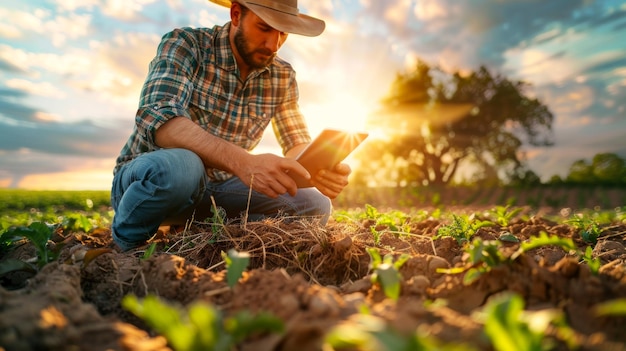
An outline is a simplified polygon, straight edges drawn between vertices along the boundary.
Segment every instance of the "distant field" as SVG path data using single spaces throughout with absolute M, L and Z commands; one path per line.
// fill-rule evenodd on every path
M 335 201 L 335 207 L 361 207 L 367 203 L 377 206 L 403 207 L 428 206 L 492 206 L 501 205 L 560 208 L 565 207 L 577 209 L 590 208 L 612 209 L 626 205 L 626 188 L 612 187 L 537 186 L 530 188 L 498 187 L 461 187 L 439 188 L 434 187 L 414 188 L 368 188 L 348 187 Z M 0 214 L 5 211 L 54 210 L 100 210 L 110 206 L 110 191 L 38 191 L 11 189 L 0 189 Z
M 86 228 L 107 226 L 112 218 L 113 212 L 110 206 L 110 191 L 38 191 L 7 189 L 0 189 L 0 232 L 4 229 L 14 226 L 27 225 L 33 222 L 38 221 L 53 224 L 59 223 L 72 228 Z
M 363 190 L 355 187 L 348 187 L 335 201 L 338 207 L 351 207 L 369 203 L 378 206 L 401 207 L 441 206 L 455 206 L 487 207 L 508 205 L 515 206 L 529 206 L 535 208 L 542 208 L 546 207 L 555 208 L 590 209 L 611 209 L 626 206 L 626 188 L 614 187 L 597 187 L 549 186 L 545 185 L 525 188 L 519 187 L 458 187 L 438 188 L 434 187 L 414 188 L 380 188 Z
M 28 210 L 32 209 L 45 210 L 51 209 L 82 210 L 90 210 L 94 208 L 106 207 L 110 206 L 110 191 L 40 191 L 13 189 L 0 189 L 0 212 L 8 210 Z

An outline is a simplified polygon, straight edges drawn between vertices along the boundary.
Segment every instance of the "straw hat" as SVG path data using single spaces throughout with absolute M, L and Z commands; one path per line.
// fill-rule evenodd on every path
M 297 0 L 233 0 L 248 8 L 269 25 L 279 31 L 307 36 L 317 36 L 323 32 L 325 28 L 325 21 L 304 14 L 300 14 L 297 5 Z M 208 0 L 219 5 L 230 8 L 233 1 L 229 0 Z

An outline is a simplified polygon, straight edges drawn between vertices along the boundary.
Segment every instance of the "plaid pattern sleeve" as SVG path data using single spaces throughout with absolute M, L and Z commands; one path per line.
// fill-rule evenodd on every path
M 286 62 L 277 57 L 268 67 L 250 73 L 245 81 L 241 81 L 228 37 L 230 23 L 222 27 L 192 29 L 188 28 L 177 29 L 165 35 L 160 43 L 155 58 L 151 61 L 148 74 L 142 89 L 133 132 L 118 157 L 115 171 L 122 165 L 143 153 L 158 150 L 154 137 L 155 131 L 170 119 L 177 116 L 189 118 L 210 133 L 250 151 L 258 145 L 266 128 L 272 122 L 277 138 L 284 152 L 299 144 L 309 142 L 310 138 L 304 119 L 298 107 L 298 91 L 293 68 Z M 216 168 L 207 171 L 212 180 L 225 180 L 233 176 Z
M 158 47 L 156 55 L 150 63 L 148 73 L 140 95 L 139 106 L 135 118 L 135 124 L 133 132 L 124 146 L 117 160 L 117 164 L 114 172 L 122 165 L 142 153 L 153 151 L 159 148 L 155 143 L 154 136 L 155 132 L 160 126 L 173 117 L 180 116 L 190 117 L 187 111 L 189 99 L 193 86 L 192 79 L 194 68 L 198 66 L 197 59 L 198 55 L 194 50 L 194 37 L 185 31 L 177 29 L 163 36 L 161 42 Z
M 301 114 L 298 106 L 299 94 L 296 80 L 294 74 L 294 79 L 292 79 L 287 89 L 284 100 L 277 112 L 276 116 L 273 121 L 273 128 L 278 142 L 282 149 L 283 154 L 297 145 L 310 142 L 311 138 L 306 124 L 304 118 Z

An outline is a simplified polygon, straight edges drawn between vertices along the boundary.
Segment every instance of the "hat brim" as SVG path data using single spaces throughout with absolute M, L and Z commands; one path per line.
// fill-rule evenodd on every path
M 242 5 L 248 8 L 269 25 L 273 28 L 282 32 L 295 34 L 312 37 L 320 35 L 325 30 L 325 21 L 307 15 L 301 14 L 294 15 L 274 10 L 267 7 L 257 5 L 253 3 L 249 3 L 245 0 L 236 0 Z M 233 5 L 231 0 L 208 0 L 214 3 L 229 8 Z

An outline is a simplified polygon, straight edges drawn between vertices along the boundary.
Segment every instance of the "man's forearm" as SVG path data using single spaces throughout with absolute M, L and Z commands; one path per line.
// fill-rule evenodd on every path
M 166 148 L 184 148 L 193 151 L 200 157 L 207 168 L 217 168 L 234 174 L 236 169 L 240 168 L 240 164 L 250 155 L 247 151 L 218 137 L 212 135 L 190 120 L 184 117 L 177 117 L 170 120 L 163 125 L 156 131 L 155 136 L 156 143 L 159 147 Z

